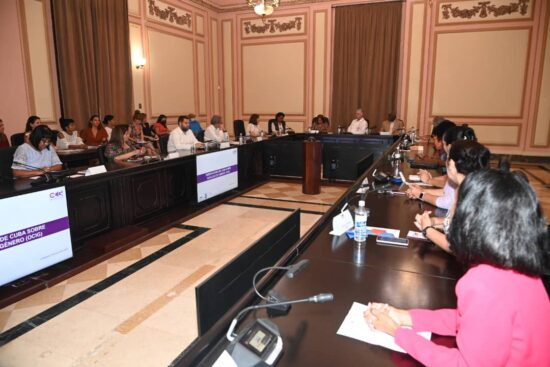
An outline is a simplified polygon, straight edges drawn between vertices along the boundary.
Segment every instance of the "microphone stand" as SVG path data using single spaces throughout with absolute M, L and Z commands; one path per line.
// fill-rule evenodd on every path
M 50 172 L 46 171 L 42 168 L 29 165 L 26 164 L 21 162 L 14 161 L 13 164 L 26 168 L 29 168 L 33 170 L 37 170 L 43 172 L 45 178 L 44 182 L 47 183 L 49 183 L 55 181 L 55 180 L 53 176 Z

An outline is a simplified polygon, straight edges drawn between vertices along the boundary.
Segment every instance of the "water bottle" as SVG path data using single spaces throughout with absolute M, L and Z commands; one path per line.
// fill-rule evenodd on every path
M 239 136 L 239 145 L 243 145 L 244 143 L 244 139 L 242 133 L 240 133 Z
M 367 235 L 367 227 L 368 211 L 365 207 L 365 201 L 360 199 L 358 207 L 355 210 L 355 214 L 354 239 L 357 245 L 364 245 L 366 241 Z

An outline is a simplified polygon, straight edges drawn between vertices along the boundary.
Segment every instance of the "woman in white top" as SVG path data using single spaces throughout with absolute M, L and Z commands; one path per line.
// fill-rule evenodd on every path
M 226 131 L 223 127 L 223 124 L 220 116 L 215 115 L 211 117 L 211 122 L 205 132 L 204 139 L 205 137 L 205 142 L 210 141 L 223 142 L 225 135 Z
M 57 145 L 56 143 L 58 149 L 86 149 L 87 146 L 83 143 L 82 139 L 78 135 L 77 127 L 73 119 L 67 118 L 60 118 L 60 125 L 63 131 L 58 134 Z
M 54 134 L 50 128 L 44 125 L 38 125 L 31 133 L 29 137 L 29 143 L 25 143 L 19 146 L 15 152 L 12 165 L 13 177 L 30 177 L 43 174 L 46 172 L 62 170 L 62 163 L 54 149 L 49 148 Z
M 249 119 L 249 123 L 247 127 L 247 135 L 253 138 L 258 138 L 261 134 L 261 130 L 259 126 L 258 125 L 258 120 L 260 116 L 257 114 L 252 114 Z
M 189 127 L 189 120 L 188 116 L 183 115 L 178 117 L 178 125 L 179 127 L 171 131 L 169 137 L 167 147 L 167 152 L 174 152 L 177 150 L 189 150 L 193 148 L 202 148 L 203 144 L 198 141 L 192 131 Z

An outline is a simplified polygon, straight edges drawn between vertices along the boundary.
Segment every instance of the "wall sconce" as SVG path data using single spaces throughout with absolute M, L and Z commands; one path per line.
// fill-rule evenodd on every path
M 136 58 L 136 66 L 135 64 L 136 69 L 143 69 L 146 63 L 146 62 L 145 58 L 140 56 Z

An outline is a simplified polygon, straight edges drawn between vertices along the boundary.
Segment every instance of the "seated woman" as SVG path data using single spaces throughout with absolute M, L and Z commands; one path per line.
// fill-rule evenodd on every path
M 468 175 L 459 189 L 456 211 L 449 232 L 452 251 L 469 269 L 456 285 L 457 309 L 426 310 L 420 309 L 404 310 L 378 303 L 370 304 L 364 316 L 367 324 L 372 328 L 394 336 L 397 344 L 418 361 L 427 366 L 520 366 L 527 367 L 550 366 L 550 349 L 547 344 L 550 339 L 550 302 L 540 276 L 548 262 L 549 245 L 548 228 L 535 193 L 526 180 L 520 174 L 491 170 L 482 170 Z M 417 335 L 416 331 L 429 331 L 442 335 L 455 336 L 457 348 L 449 348 L 437 345 Z
M 113 115 L 105 115 L 103 120 L 102 122 L 104 127 L 107 132 L 108 136 L 108 140 L 110 140 L 112 130 L 116 124 L 116 123 L 115 119 Z
M 136 155 L 144 155 L 146 152 L 146 148 L 143 147 L 139 149 L 134 148 L 130 145 L 130 141 L 129 130 L 127 125 L 118 125 L 113 128 L 110 140 L 106 147 L 104 154 L 108 161 L 113 162 L 113 161 L 118 162 L 126 160 Z
M 448 209 L 453 205 L 455 201 L 456 183 L 447 179 L 447 175 L 440 176 L 433 178 L 429 172 L 424 170 L 420 170 L 419 175 L 422 181 L 439 187 L 444 187 L 441 189 L 422 189 L 417 185 L 411 185 L 410 190 L 407 191 L 409 197 L 417 199 L 422 195 L 422 200 L 443 209 Z M 447 130 L 443 136 L 443 147 L 447 156 L 452 144 L 456 141 L 477 141 L 474 130 L 466 125 L 456 126 Z
M 485 147 L 477 142 L 469 141 L 458 141 L 453 143 L 449 152 L 449 157 L 447 163 L 447 174 L 449 183 L 458 188 L 469 174 L 489 167 L 490 155 L 490 151 Z M 452 205 L 445 218 L 430 217 L 431 212 L 429 210 L 417 215 L 415 219 L 415 224 L 423 233 L 426 238 L 446 251 L 450 251 L 446 234 L 448 230 L 453 213 Z M 442 228 L 443 232 L 437 230 Z
M 249 119 L 249 122 L 247 126 L 247 130 L 246 131 L 248 136 L 252 138 L 256 138 L 260 136 L 262 131 L 258 125 L 260 121 L 258 121 L 260 116 L 257 114 L 252 114 Z
M 30 135 L 33 130 L 38 126 L 41 125 L 41 121 L 40 117 L 33 115 L 28 118 L 25 126 L 24 137 L 24 142 L 26 143 L 30 143 Z
M 155 134 L 158 136 L 166 135 L 170 133 L 169 129 L 167 127 L 167 118 L 165 115 L 161 114 L 162 115 L 159 115 L 156 122 L 153 126 L 152 128 Z
M 18 147 L 14 154 L 12 169 L 13 177 L 29 177 L 43 174 L 46 172 L 62 170 L 63 166 L 55 150 L 50 147 L 52 139 L 55 135 L 50 128 L 44 125 L 38 125 L 31 133 L 29 137 L 29 143 L 24 143 Z
M 314 130 L 318 131 L 320 133 L 328 133 L 329 129 L 329 122 L 328 118 L 327 118 L 321 114 L 320 114 L 315 117 L 314 117 L 312 121 L 312 125 L 311 129 Z
M 151 142 L 146 142 L 145 138 L 143 126 L 143 121 L 146 115 L 142 113 L 135 113 L 133 119 L 132 124 L 128 127 L 129 133 L 129 143 L 131 147 L 137 148 L 144 147 L 148 155 L 152 156 L 156 156 L 157 154 Z
M 67 118 L 61 118 L 59 119 L 62 132 L 59 132 L 56 146 L 59 149 L 86 149 L 86 146 L 81 139 L 78 134 L 76 125 L 73 119 Z
M 88 127 L 81 132 L 81 137 L 84 143 L 85 144 L 91 146 L 98 146 L 103 144 L 108 141 L 108 134 L 100 120 L 99 115 L 92 115 L 89 120 Z
M 5 133 L 5 128 L 4 123 L 2 119 L 0 119 L 0 148 L 5 148 L 10 147 L 10 144 L 7 136 Z
M 405 128 L 403 120 L 397 118 L 395 113 L 389 113 L 388 115 L 388 119 L 384 121 L 383 122 L 381 127 L 380 132 L 384 132 L 389 133 L 392 135 L 397 135 L 401 134 L 405 132 Z

